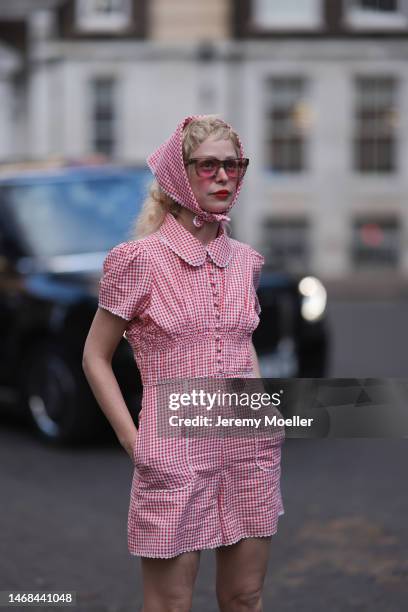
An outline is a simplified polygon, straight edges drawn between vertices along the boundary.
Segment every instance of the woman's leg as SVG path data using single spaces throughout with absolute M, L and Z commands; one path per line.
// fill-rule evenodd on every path
M 141 561 L 143 585 L 143 605 L 142 612 L 191 612 L 193 588 L 199 567 L 200 551 L 185 552 L 171 559 L 162 559 L 141 557 Z
M 217 563 L 216 574 L 216 591 L 220 612 L 262 612 L 262 590 L 270 553 L 271 536 L 256 538 L 245 538 L 234 544 L 216 549 L 216 559 Z

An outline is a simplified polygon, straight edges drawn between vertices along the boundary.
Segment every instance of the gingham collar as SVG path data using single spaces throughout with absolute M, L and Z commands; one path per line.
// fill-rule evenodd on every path
M 206 246 L 204 245 L 179 223 L 171 213 L 167 213 L 164 221 L 158 231 L 159 239 L 171 249 L 175 253 L 190 265 L 197 266 L 204 264 L 208 253 L 213 262 L 220 267 L 226 267 L 231 259 L 232 253 L 232 244 L 221 223 L 218 236 Z

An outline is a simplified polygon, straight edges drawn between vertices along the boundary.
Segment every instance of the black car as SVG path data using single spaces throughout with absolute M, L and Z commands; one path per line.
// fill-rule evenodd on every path
M 2 341 L 0 347 L 0 402 L 9 404 L 27 415 L 37 431 L 44 439 L 61 443 L 90 439 L 110 429 L 107 421 L 95 400 L 82 370 L 82 357 L 85 340 L 97 307 L 98 292 L 103 260 L 112 246 L 130 238 L 129 230 L 145 196 L 151 176 L 147 169 L 106 164 L 98 165 L 58 165 L 49 167 L 0 170 L 0 329 Z M 254 343 L 258 353 L 263 377 L 321 377 L 326 371 L 325 290 L 315 278 L 298 279 L 285 274 L 263 274 L 258 292 L 262 310 L 261 321 L 254 335 Z M 140 376 L 128 343 L 123 338 L 113 358 L 112 365 L 129 410 L 136 422 L 142 393 Z

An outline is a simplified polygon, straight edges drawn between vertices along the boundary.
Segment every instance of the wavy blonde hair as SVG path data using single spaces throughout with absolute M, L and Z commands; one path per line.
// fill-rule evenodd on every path
M 131 239 L 136 240 L 151 234 L 158 230 L 162 224 L 168 211 L 176 218 L 183 206 L 176 202 L 162 190 L 156 179 L 154 179 L 151 185 L 148 197 L 144 201 L 140 213 L 136 218 L 134 222 L 130 233 Z M 218 139 L 231 140 L 239 157 L 240 153 L 239 138 L 235 131 L 216 115 L 207 115 L 198 119 L 194 119 L 183 129 L 183 157 L 186 162 L 189 159 L 193 151 L 211 135 Z M 228 231 L 228 225 L 224 225 Z

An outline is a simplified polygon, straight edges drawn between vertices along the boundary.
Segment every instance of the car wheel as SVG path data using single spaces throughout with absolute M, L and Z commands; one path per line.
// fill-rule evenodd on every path
M 22 369 L 22 400 L 30 420 L 38 434 L 45 440 L 57 442 L 71 442 L 88 439 L 95 434 L 95 428 L 100 428 L 101 417 L 94 399 L 81 378 L 84 378 L 82 370 L 70 361 L 59 348 L 49 344 L 37 346 L 31 350 L 25 359 Z

